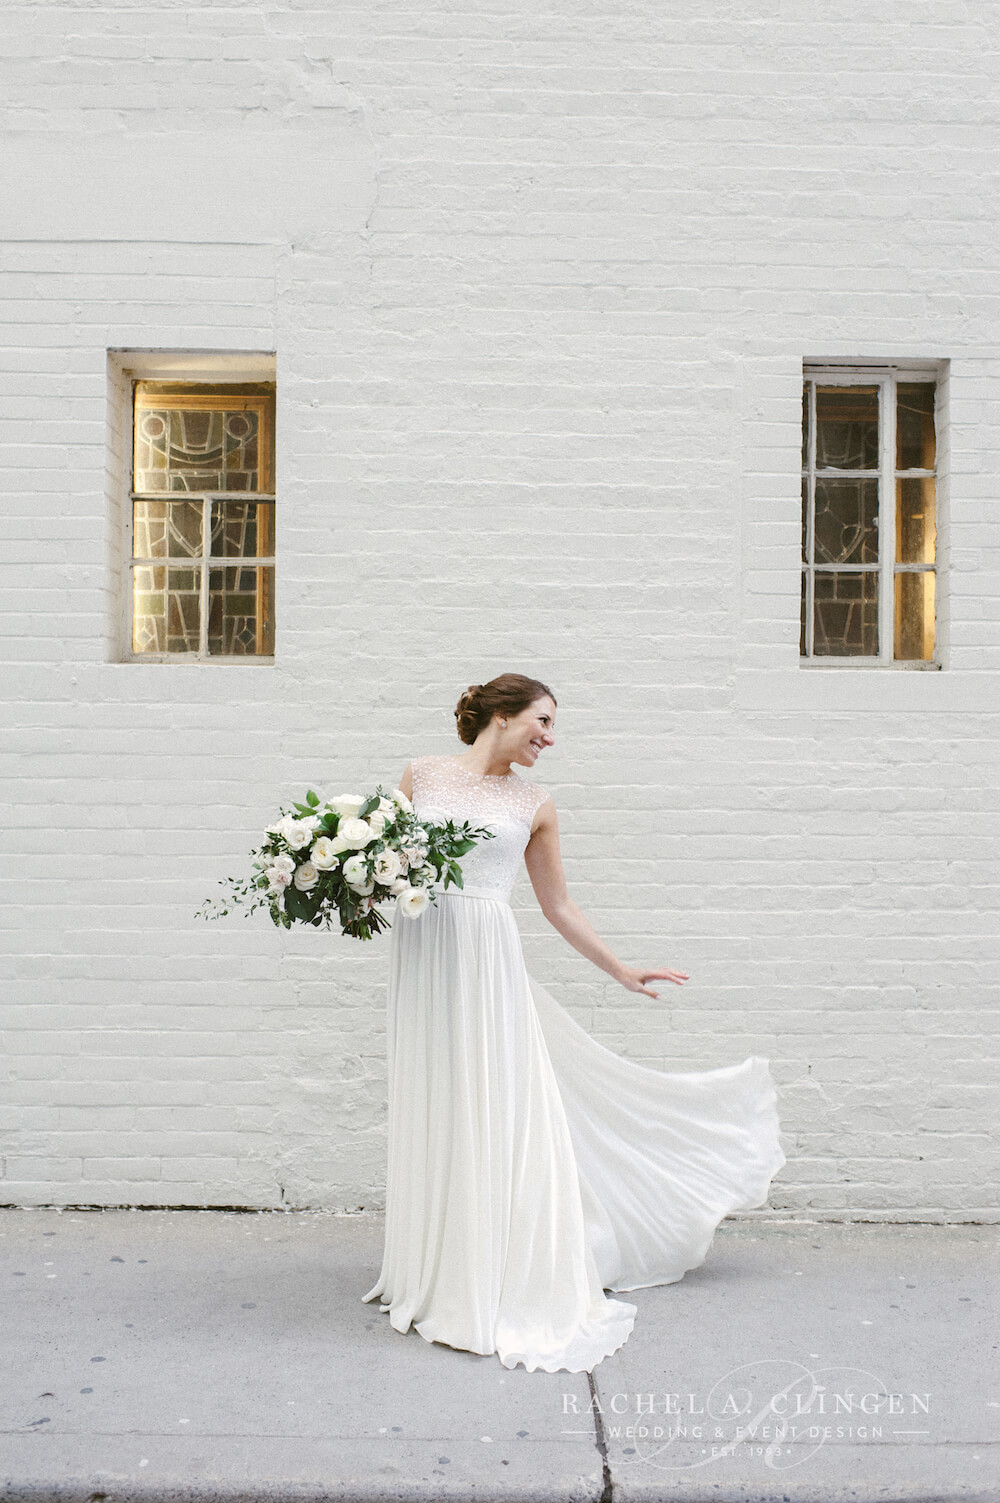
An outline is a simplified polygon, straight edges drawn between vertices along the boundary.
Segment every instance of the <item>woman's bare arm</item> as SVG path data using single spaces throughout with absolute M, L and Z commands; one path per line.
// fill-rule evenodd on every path
M 665 979 L 680 985 L 689 978 L 687 974 L 673 970 L 628 967 L 622 963 L 596 933 L 580 909 L 569 897 L 560 852 L 557 814 L 552 800 L 547 800 L 539 809 L 525 853 L 525 863 L 543 914 L 558 932 L 581 954 L 629 990 L 657 998 L 658 994 L 644 984 L 652 980 Z
M 407 764 L 405 771 L 396 786 L 406 797 L 412 801 L 413 792 L 412 769 L 412 764 Z

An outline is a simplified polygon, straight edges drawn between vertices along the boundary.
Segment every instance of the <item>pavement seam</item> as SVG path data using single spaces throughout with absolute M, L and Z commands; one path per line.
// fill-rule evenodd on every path
M 592 1370 L 587 1374 L 591 1397 L 591 1411 L 594 1417 L 595 1431 L 595 1442 L 601 1458 L 602 1466 L 603 1489 L 598 1503 L 613 1503 L 614 1492 L 613 1481 L 609 1464 L 603 1424 L 603 1417 Z

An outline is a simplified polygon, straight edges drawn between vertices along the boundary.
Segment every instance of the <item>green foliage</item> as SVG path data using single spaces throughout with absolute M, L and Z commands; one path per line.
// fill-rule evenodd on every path
M 425 863 L 434 870 L 434 883 L 464 887 L 459 858 L 472 850 L 478 841 L 493 838 L 494 831 L 448 820 L 442 825 L 426 823 L 415 814 L 393 806 L 394 811 L 377 837 L 361 850 L 344 852 L 331 869 L 321 869 L 313 886 L 300 890 L 293 881 L 281 889 L 272 888 L 267 871 L 280 856 L 291 862 L 290 876 L 311 857 L 311 851 L 319 835 L 335 835 L 342 821 L 336 812 L 323 805 L 313 789 L 307 791 L 304 802 L 294 802 L 289 811 L 282 807 L 278 824 L 287 817 L 315 820 L 314 838 L 300 849 L 292 849 L 279 830 L 268 831 L 266 842 L 251 854 L 252 877 L 223 879 L 219 884 L 229 891 L 223 899 L 205 901 L 196 916 L 212 919 L 229 915 L 235 908 L 243 908 L 245 917 L 265 906 L 274 925 L 288 930 L 296 922 L 329 929 L 337 926 L 344 935 L 367 940 L 391 926 L 366 896 L 356 893 L 343 874 L 343 862 L 350 856 L 361 855 L 368 881 L 374 881 L 375 860 L 381 851 L 402 849 L 417 845 L 426 850 Z M 378 809 L 384 798 L 381 786 L 360 805 L 359 818 L 364 818 Z M 377 880 L 372 895 L 376 904 L 393 900 L 389 887 Z M 415 867 L 417 886 L 424 885 L 432 902 L 436 901 L 435 884 L 425 885 Z

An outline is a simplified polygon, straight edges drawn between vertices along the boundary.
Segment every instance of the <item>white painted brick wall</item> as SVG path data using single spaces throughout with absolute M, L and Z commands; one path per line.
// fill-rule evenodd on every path
M 26 5 L 5 10 L 0 338 L 3 599 L 4 1083 L 0 1113 L 1 1198 L 10 1203 L 374 1207 L 383 1186 L 385 947 L 272 929 L 265 919 L 200 925 L 192 911 L 243 858 L 282 796 L 396 780 L 410 756 L 454 749 L 451 708 L 464 685 L 513 667 L 552 682 L 560 699 L 557 743 L 536 774 L 556 795 L 572 894 L 623 957 L 684 967 L 693 980 L 652 1003 L 616 988 L 547 929 L 522 878 L 518 908 L 530 969 L 607 1045 L 659 1067 L 700 1069 L 766 1054 L 778 1083 L 787 1162 L 769 1206 L 799 1216 L 995 1218 L 997 676 L 1000 669 L 1000 308 L 996 295 L 996 6 L 948 0 L 712 1 L 525 9 L 483 4 L 215 8 Z M 277 662 L 271 667 L 116 662 L 123 415 L 106 358 L 112 349 L 276 352 L 279 393 Z M 804 670 L 798 665 L 799 401 L 803 358 L 947 360 L 942 448 L 942 673 Z

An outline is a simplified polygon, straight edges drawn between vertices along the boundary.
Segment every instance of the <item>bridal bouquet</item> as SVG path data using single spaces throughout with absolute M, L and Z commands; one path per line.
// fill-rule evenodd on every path
M 437 884 L 464 886 L 459 861 L 479 840 L 493 838 L 493 831 L 464 824 L 420 822 L 409 800 L 398 788 L 386 799 L 380 785 L 371 796 L 347 794 L 322 802 L 313 790 L 265 830 L 266 842 L 251 853 L 252 877 L 220 879 L 231 891 L 223 899 L 205 901 L 197 915 L 210 919 L 228 915 L 232 907 L 244 907 L 247 914 L 266 905 L 275 924 L 289 929 L 294 921 L 330 928 L 337 919 L 343 934 L 366 940 L 390 925 L 376 906 L 394 900 L 397 913 L 416 920 L 437 897 Z

